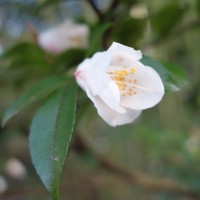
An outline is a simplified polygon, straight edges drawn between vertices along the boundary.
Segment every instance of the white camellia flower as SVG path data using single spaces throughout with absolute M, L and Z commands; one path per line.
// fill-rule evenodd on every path
M 114 42 L 108 50 L 94 54 L 92 58 L 86 59 L 81 63 L 79 65 L 75 74 L 75 77 L 78 83 L 92 101 L 97 109 L 98 113 L 106 122 L 112 126 L 115 126 L 133 122 L 140 114 L 142 110 L 152 107 L 158 103 L 162 98 L 164 94 L 164 87 L 160 77 L 156 71 L 152 68 L 144 65 L 140 62 L 142 55 L 141 51 L 137 51 L 131 48 L 118 43 Z
M 65 21 L 65 22 L 59 25 L 40 34 L 39 34 L 38 38 L 38 42 L 41 47 L 47 51 L 53 53 L 57 54 L 71 48 L 85 48 L 88 46 L 88 42 L 89 30 L 88 26 L 83 24 L 76 24 L 71 21 Z

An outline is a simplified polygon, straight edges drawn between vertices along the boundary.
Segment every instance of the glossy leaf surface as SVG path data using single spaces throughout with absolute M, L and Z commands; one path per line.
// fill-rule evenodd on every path
M 63 165 L 68 149 L 72 134 L 73 127 L 75 119 L 76 100 L 76 96 L 77 86 L 73 81 L 70 85 L 63 89 L 61 89 L 51 96 L 48 100 L 36 113 L 33 119 L 31 127 L 30 136 L 30 150 L 33 164 L 35 168 L 43 183 L 49 192 L 52 198 L 55 200 L 59 199 L 58 189 Z

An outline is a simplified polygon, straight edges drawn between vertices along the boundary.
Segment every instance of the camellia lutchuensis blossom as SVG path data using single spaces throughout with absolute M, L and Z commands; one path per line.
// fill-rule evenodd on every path
M 82 89 L 86 92 L 88 96 L 93 102 L 99 114 L 109 125 L 114 126 L 121 125 L 133 122 L 140 114 L 142 110 L 155 106 L 162 98 L 164 94 L 164 87 L 160 77 L 154 69 L 148 66 L 143 65 L 140 60 L 142 57 L 142 53 L 124 45 L 114 42 L 107 51 L 95 53 L 90 59 L 86 59 L 81 63 L 79 65 L 76 71 L 75 76 L 76 80 Z
M 75 24 L 74 22 L 70 21 L 65 21 L 65 22 L 55 27 L 41 33 L 38 37 L 38 42 L 41 47 L 45 50 L 52 53 L 57 54 L 61 53 L 66 50 L 72 48 L 85 48 L 88 46 L 88 42 L 89 30 L 88 26 L 84 24 Z

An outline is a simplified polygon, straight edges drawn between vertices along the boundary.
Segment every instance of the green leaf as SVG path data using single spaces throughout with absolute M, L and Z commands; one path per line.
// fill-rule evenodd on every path
M 174 83 L 165 82 L 164 84 L 165 88 L 165 92 L 176 92 L 180 90 L 180 88 Z
M 25 59 L 29 58 L 36 59 L 43 59 L 44 57 L 44 51 L 38 46 L 34 44 L 26 42 L 22 42 L 13 46 L 4 52 L 1 56 L 1 57 L 5 59 L 6 58 L 10 58 L 14 59 L 18 58 Z
M 200 16 L 200 1 L 198 0 L 196 0 L 196 4 L 195 7 L 198 15 Z
M 70 85 L 65 88 L 60 90 L 51 96 L 43 106 L 39 109 L 34 117 L 31 125 L 30 138 L 30 149 L 32 160 L 37 172 L 45 186 L 54 200 L 58 200 L 59 198 L 58 190 L 61 174 L 62 168 L 68 149 L 72 134 L 73 127 L 75 119 L 76 98 L 77 84 L 73 81 Z
M 3 126 L 4 126 L 9 119 L 10 119 L 20 111 L 24 108 L 29 106 L 37 102 L 43 98 L 47 96 L 53 92 L 57 89 L 67 84 L 68 80 L 66 77 L 62 76 L 55 76 L 57 77 L 53 77 L 42 80 L 38 82 L 25 91 L 24 94 L 14 101 L 6 111 L 3 117 L 2 127 Z
M 49 63 L 47 61 L 45 56 L 45 52 L 38 46 L 35 44 L 30 43 L 26 42 L 22 42 L 13 46 L 6 51 L 0 56 L 1 60 L 5 62 L 5 65 L 9 68 L 23 68 L 26 70 L 35 69 L 33 70 L 45 71 L 51 67 Z
M 141 1 L 135 0 L 122 0 L 122 3 L 128 4 L 126 5 L 130 7 L 129 8 L 133 5 Z
M 164 85 L 166 93 L 167 92 L 175 92 L 179 90 L 178 83 L 178 81 L 175 76 L 172 76 L 171 72 L 162 64 L 145 55 L 142 56 L 141 62 L 145 65 L 149 66 L 156 70 L 157 72 L 160 76 Z
M 155 60 L 143 54 L 141 61 L 143 64 L 149 66 L 153 68 L 157 71 L 161 78 L 164 83 L 168 78 L 170 74 L 169 73 L 169 72 L 162 64 Z
M 173 3 L 166 6 L 160 10 L 156 13 L 151 16 L 151 24 L 154 31 L 157 35 L 158 36 L 164 36 L 171 32 L 181 21 L 187 7 L 181 8 L 178 2 L 173 2 Z
M 85 58 L 86 50 L 82 49 L 72 49 L 68 50 L 59 55 L 55 58 L 54 66 L 56 67 L 60 66 L 63 67 L 64 70 L 66 70 L 66 68 L 70 68 L 73 67 L 73 66 L 78 64 Z
M 88 51 L 86 56 L 89 57 L 94 53 L 103 49 L 99 48 L 100 47 L 102 47 L 102 38 L 106 31 L 108 31 L 108 29 L 112 27 L 112 23 L 102 23 L 104 24 L 100 24 L 93 27 L 91 31 L 90 43 Z
M 139 40 L 140 39 L 143 37 L 143 34 L 146 27 L 146 24 L 147 20 L 145 19 L 137 19 L 129 18 L 123 21 L 120 21 L 120 23 L 115 25 L 115 30 L 114 32 L 115 36 L 113 36 L 117 39 L 113 39 L 119 42 L 124 44 L 125 45 L 131 46 L 135 46 Z M 127 37 L 124 37 L 125 36 Z
M 36 45 L 31 43 L 25 42 L 21 42 L 13 46 L 6 51 L 2 54 L 3 57 L 7 57 L 14 56 L 23 52 L 23 53 L 27 52 L 25 53 L 32 53 L 40 51 L 39 52 L 38 54 L 41 54 L 43 52 L 42 49 L 41 49 Z
M 162 64 L 164 65 L 166 69 L 168 69 L 169 72 L 171 76 L 175 81 L 176 79 L 176 81 L 179 86 L 184 85 L 186 85 L 188 83 L 188 79 L 186 74 L 184 70 L 179 66 L 175 64 L 163 62 Z

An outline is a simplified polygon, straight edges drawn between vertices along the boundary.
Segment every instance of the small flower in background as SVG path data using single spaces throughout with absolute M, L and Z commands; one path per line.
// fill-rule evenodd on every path
M 156 71 L 150 67 L 144 65 L 139 61 L 142 57 L 141 51 L 137 51 L 132 48 L 114 42 L 107 51 L 94 54 L 92 58 L 86 59 L 81 63 L 79 65 L 75 74 L 76 80 L 83 90 L 85 90 L 88 96 L 93 102 L 99 114 L 106 122 L 112 126 L 122 125 L 133 122 L 140 114 L 142 110 L 152 107 L 158 103 L 162 98 L 164 94 L 164 87 L 160 77 Z
M 199 157 L 200 147 L 200 129 L 197 127 L 192 127 L 192 129 L 190 131 L 190 135 L 185 142 L 184 145 L 185 150 L 192 156 L 195 157 L 195 156 Z
M 27 171 L 25 167 L 22 162 L 15 158 L 12 158 L 8 160 L 5 165 L 5 170 L 9 176 L 10 176 L 17 179 L 22 179 L 26 177 L 27 173 Z
M 146 19 L 148 16 L 148 10 L 146 5 L 144 4 L 138 3 L 140 4 L 137 4 L 132 7 L 131 6 L 130 13 L 131 17 L 135 19 L 140 19 L 138 20 Z
M 0 42 L 0 56 L 3 52 L 3 48 Z
M 8 183 L 6 179 L 2 176 L 0 174 L 0 194 L 4 193 L 8 188 Z
M 85 48 L 88 46 L 88 42 L 89 30 L 88 26 L 83 24 L 75 24 L 74 22 L 70 21 L 65 21 L 65 22 L 59 25 L 40 34 L 39 34 L 38 38 L 38 42 L 41 47 L 45 50 L 52 53 L 57 54 L 61 53 L 66 50 L 72 48 Z

